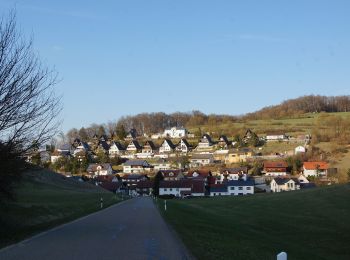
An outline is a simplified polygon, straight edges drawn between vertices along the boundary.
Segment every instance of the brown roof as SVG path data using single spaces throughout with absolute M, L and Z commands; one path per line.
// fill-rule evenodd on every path
M 317 169 L 322 170 L 326 170 L 330 167 L 329 166 L 327 162 L 304 162 L 304 164 L 303 164 L 305 169 L 308 170 L 315 170 Z
M 289 165 L 285 162 L 283 161 L 280 161 L 276 162 L 264 162 L 264 168 L 287 168 L 288 166 Z

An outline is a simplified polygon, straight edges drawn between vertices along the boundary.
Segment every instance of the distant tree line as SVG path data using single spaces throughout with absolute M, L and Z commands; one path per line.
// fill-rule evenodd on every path
M 256 112 L 247 114 L 243 118 L 248 120 L 265 119 L 274 119 L 284 117 L 294 117 L 306 113 L 331 112 L 350 112 L 350 96 L 330 96 L 308 95 L 309 96 L 304 96 L 294 99 L 290 99 L 285 101 L 278 105 L 266 107 Z

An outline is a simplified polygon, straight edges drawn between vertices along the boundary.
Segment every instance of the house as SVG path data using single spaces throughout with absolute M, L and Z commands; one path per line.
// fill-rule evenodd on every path
M 205 153 L 201 154 L 193 154 L 191 158 L 189 159 L 190 163 L 191 168 L 196 167 L 204 166 L 214 163 L 214 159 L 213 154 L 208 153 Z
M 273 178 L 270 183 L 270 188 L 272 192 L 276 192 L 289 191 L 300 189 L 300 187 L 296 180 L 291 178 L 287 178 L 275 177 L 277 178 Z
M 246 142 L 246 144 L 250 142 L 253 139 L 259 138 L 258 137 L 251 129 L 247 129 L 246 133 L 245 134 L 242 139 L 245 144 Z
M 204 134 L 198 144 L 197 149 L 203 149 L 210 148 L 214 144 L 210 136 L 211 135 L 205 134 Z
M 134 128 L 132 128 L 128 133 L 125 139 L 127 140 L 136 139 L 138 135 L 137 130 Z
M 297 146 L 294 151 L 295 154 L 302 154 L 306 153 L 306 148 L 303 146 Z
M 98 185 L 101 187 L 105 189 L 114 193 L 119 193 L 121 192 L 122 184 L 123 183 L 117 182 L 102 182 Z
M 264 162 L 263 167 L 263 171 L 261 172 L 265 173 L 265 176 L 285 176 L 287 173 L 288 165 L 286 162 L 282 161 L 279 161 L 275 162 Z
M 184 175 L 181 170 L 177 170 L 179 169 L 175 170 L 163 170 L 159 171 L 162 173 L 164 179 L 162 180 L 167 181 L 171 181 L 184 179 Z
M 173 127 L 172 128 L 168 128 L 164 130 L 163 136 L 169 138 L 179 138 L 186 137 L 188 132 L 185 128 L 181 128 Z
M 182 153 L 188 153 L 192 148 L 189 143 L 188 143 L 186 139 L 182 138 L 179 142 L 176 147 L 176 150 Z
M 154 168 L 155 173 L 156 172 L 160 170 L 167 170 L 171 169 L 171 163 L 165 159 L 163 158 L 158 158 L 158 160 L 151 162 L 151 164 Z
M 159 153 L 169 153 L 174 152 L 174 151 L 176 147 L 172 142 L 170 139 L 165 139 L 162 144 L 160 148 L 159 149 Z
M 190 182 L 182 180 L 179 180 L 175 181 L 160 181 L 159 188 L 159 195 L 172 195 L 176 197 L 182 197 L 193 194 L 192 193 L 192 185 Z
M 141 146 L 137 140 L 131 140 L 129 144 L 126 149 L 127 152 L 130 153 L 137 153 L 137 152 L 141 151 L 142 147 Z
M 218 147 L 220 147 L 222 149 L 227 149 L 230 145 L 231 144 L 228 139 L 225 135 L 221 135 L 218 142 Z
M 73 152 L 73 147 L 69 144 L 64 144 L 59 147 L 52 153 L 50 158 L 51 162 L 51 163 L 55 163 L 59 158 L 66 157 L 70 157 Z
M 136 191 L 139 195 L 144 196 L 148 196 L 152 194 L 153 189 L 153 185 L 154 185 L 153 181 L 148 180 L 145 180 L 137 182 L 136 187 Z
M 145 154 L 152 154 L 156 153 L 157 149 L 157 148 L 153 142 L 154 141 L 149 140 L 147 141 L 146 141 L 142 148 L 142 153 Z
M 245 162 L 254 155 L 254 153 L 252 149 L 248 148 L 242 148 L 240 149 L 236 149 L 232 151 L 229 152 L 225 157 L 225 164 L 231 164 Z
M 227 196 L 228 194 L 227 185 L 225 184 L 211 184 L 209 189 L 210 195 L 211 196 Z
M 210 170 L 202 169 L 198 170 L 191 170 L 187 172 L 186 178 L 192 180 L 201 180 L 206 181 L 206 180 L 211 174 Z
M 164 135 L 160 133 L 155 133 L 157 134 L 152 134 L 151 137 L 151 139 L 159 139 Z
M 109 156 L 111 157 L 115 157 L 121 155 L 125 152 L 125 147 L 123 147 L 123 145 L 119 142 L 113 141 L 110 146 L 109 149 Z
M 242 178 L 244 179 L 235 180 L 231 180 L 226 183 L 228 195 L 247 195 L 254 194 L 254 184 L 255 186 L 254 180 L 246 179 L 248 178 Z
M 288 140 L 288 136 L 286 134 L 282 133 L 268 133 L 265 138 L 267 142 L 270 141 L 284 141 Z
M 309 183 L 309 180 L 304 176 L 306 175 L 300 174 L 297 178 L 299 183 L 301 184 L 304 183 Z
M 103 163 L 101 164 L 89 164 L 88 168 L 87 169 L 88 174 L 92 176 L 109 175 L 111 175 L 113 172 L 111 165 L 108 163 Z
M 237 167 L 233 168 L 225 168 L 220 171 L 220 177 L 222 183 L 225 180 L 239 180 L 243 175 L 248 173 L 248 168 L 246 167 Z
M 153 167 L 146 161 L 144 160 L 127 160 L 123 165 L 123 172 L 126 173 L 139 173 L 150 172 Z
M 73 154 L 73 156 L 75 156 L 79 153 L 83 152 L 86 153 L 90 150 L 90 146 L 85 142 L 74 143 L 75 148 Z
M 329 166 L 327 162 L 319 161 L 314 161 L 312 162 L 304 162 L 303 165 L 303 174 L 306 176 L 304 177 L 316 176 L 314 177 L 323 176 L 327 176 Z
M 108 154 L 110 147 L 106 141 L 101 141 L 101 139 L 98 143 L 97 150 L 106 154 Z
M 136 187 L 137 183 L 148 180 L 148 177 L 146 175 L 140 174 L 127 174 L 121 177 L 122 182 L 126 184 L 129 188 L 133 186 Z

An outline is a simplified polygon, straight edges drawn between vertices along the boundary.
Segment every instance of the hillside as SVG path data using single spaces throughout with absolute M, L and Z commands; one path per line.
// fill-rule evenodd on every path
M 12 201 L 5 204 L 0 204 L 0 247 L 19 241 L 34 234 L 93 212 L 99 210 L 100 204 L 100 198 L 103 197 L 105 206 L 112 205 L 120 200 L 111 193 L 106 191 L 101 188 L 85 183 L 81 183 L 47 170 L 37 170 L 24 173 L 22 181 L 16 189 L 17 201 Z
M 164 211 L 163 201 L 158 201 L 159 208 L 163 216 L 176 230 L 186 245 L 198 259 L 274 259 L 279 252 L 284 251 L 288 252 L 288 259 L 349 259 L 350 251 L 348 244 L 350 240 L 350 204 L 348 200 L 350 193 L 350 184 L 339 186 L 335 186 L 275 194 L 263 194 L 245 197 L 219 197 L 198 199 L 172 200 L 167 201 L 167 212 Z

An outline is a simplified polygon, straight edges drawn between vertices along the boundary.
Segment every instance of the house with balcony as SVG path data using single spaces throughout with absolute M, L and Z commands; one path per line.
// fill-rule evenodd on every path
M 213 163 L 214 163 L 214 158 L 213 154 L 209 153 L 203 153 L 201 154 L 193 154 L 191 158 L 189 159 L 190 163 L 190 167 L 195 168 L 195 167 L 199 167 L 209 165 Z
M 153 168 L 147 161 L 143 160 L 127 160 L 123 165 L 123 172 L 129 174 L 135 174 L 146 173 L 150 172 Z
M 304 162 L 303 165 L 303 173 L 305 177 L 309 177 L 311 176 L 316 177 L 323 176 L 327 176 L 328 171 L 329 167 L 328 163 L 323 161 L 314 161 L 310 162 Z
M 159 153 L 171 153 L 175 151 L 176 147 L 172 142 L 170 139 L 165 139 L 159 149 Z
M 188 143 L 186 139 L 182 138 L 177 145 L 176 148 L 177 151 L 183 153 L 187 153 L 191 151 L 192 149 L 191 145 Z
M 112 157 L 120 156 L 120 155 L 124 154 L 126 150 L 120 142 L 114 141 L 112 142 L 111 143 L 109 149 L 109 156 Z
M 288 170 L 288 164 L 284 161 L 265 161 L 263 165 L 263 171 L 262 171 L 265 175 L 266 176 L 270 176 L 275 177 L 280 176 L 284 176 L 287 174 Z

